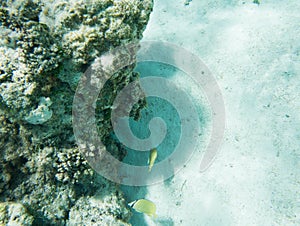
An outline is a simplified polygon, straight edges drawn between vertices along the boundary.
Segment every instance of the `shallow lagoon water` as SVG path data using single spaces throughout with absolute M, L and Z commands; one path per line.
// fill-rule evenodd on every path
M 126 224 L 132 212 L 131 224 L 135 226 L 168 225 L 209 225 L 300 225 L 300 171 L 300 122 L 299 118 L 300 102 L 300 56 L 299 0 L 283 1 L 269 0 L 257 2 L 234 0 L 219 1 L 181 0 L 154 1 L 154 9 L 142 40 L 167 42 L 190 51 L 206 65 L 221 90 L 226 110 L 225 119 L 226 127 L 222 143 L 211 165 L 204 171 L 200 171 L 200 164 L 208 146 L 209 140 L 212 135 L 215 115 L 201 85 L 195 84 L 188 74 L 178 68 L 155 62 L 139 63 L 135 70 L 141 73 L 141 80 L 153 76 L 163 78 L 178 86 L 174 90 L 162 82 L 155 89 L 165 85 L 165 92 L 182 90 L 193 104 L 197 114 L 192 118 L 188 117 L 190 108 L 185 108 L 184 122 L 194 126 L 184 132 L 177 109 L 169 102 L 157 97 L 147 97 L 148 106 L 142 110 L 140 121 L 130 120 L 131 130 L 138 138 L 157 137 L 161 134 L 150 134 L 150 121 L 156 117 L 161 118 L 167 128 L 165 139 L 157 145 L 158 156 L 150 174 L 147 168 L 148 152 L 141 152 L 128 148 L 124 162 L 139 166 L 146 166 L 146 175 L 159 174 L 161 181 L 140 187 L 136 186 L 113 185 L 98 175 L 87 165 L 75 146 L 71 122 L 71 108 L 74 91 L 81 72 L 74 69 L 82 64 L 82 57 L 94 58 L 97 51 L 104 51 L 98 35 L 107 31 L 117 43 L 138 38 L 145 25 L 152 7 L 150 1 L 136 1 L 130 5 L 128 1 L 114 1 L 115 7 L 103 6 L 107 13 L 98 8 L 99 1 L 88 1 L 80 5 L 73 1 L 65 4 L 60 1 L 21 1 L 3 1 L 1 12 L 1 104 L 1 110 L 8 114 L 1 116 L 1 174 L 0 183 L 1 201 L 0 205 L 1 225 L 8 224 L 44 225 L 48 224 L 63 225 L 107 225 Z M 137 199 L 149 199 L 157 205 L 157 218 L 152 218 L 123 206 Z M 179 143 L 183 145 L 179 150 L 184 160 L 177 165 L 171 164 L 165 171 L 172 174 L 166 174 L 158 170 L 160 163 L 167 162 Z M 119 17 L 122 13 L 139 19 L 133 20 L 128 24 Z M 122 75 L 126 81 L 133 79 L 131 69 Z M 185 103 L 184 95 L 177 95 L 172 99 Z M 111 133 L 109 122 L 101 131 Z M 44 78 L 43 69 L 49 71 L 49 80 Z M 74 13 L 84 20 L 71 20 Z M 189 60 L 182 56 L 177 59 L 189 64 Z M 19 28 L 28 25 L 34 30 L 23 30 Z M 28 63 L 22 61 L 24 56 L 29 57 Z M 100 13 L 95 16 L 95 5 Z M 89 43 L 98 48 L 87 48 Z M 62 23 L 68 27 L 55 26 Z M 118 77 L 114 82 L 119 87 Z M 199 72 L 205 78 L 206 73 Z M 110 25 L 105 23 L 111 19 Z M 135 4 L 140 4 L 138 10 Z
M 155 1 L 154 9 L 144 35 L 143 41 L 152 40 L 167 41 L 187 49 L 198 56 L 212 72 L 222 91 L 226 110 L 226 128 L 223 143 L 212 165 L 204 172 L 199 172 L 199 164 L 205 148 L 207 133 L 210 127 L 209 107 L 202 97 L 203 93 L 190 92 L 191 96 L 199 107 L 199 117 L 203 123 L 202 134 L 199 138 L 198 151 L 194 152 L 190 161 L 175 175 L 162 183 L 141 187 L 122 186 L 126 199 L 130 201 L 141 198 L 146 198 L 156 203 L 158 218 L 154 219 L 142 214 L 135 212 L 131 220 L 132 225 L 279 225 L 300 225 L 299 185 L 300 171 L 300 123 L 299 119 L 300 55 L 299 1 L 262 1 L 259 5 L 249 1 L 199 1 L 193 0 L 186 6 L 183 1 Z M 141 76 L 146 76 L 147 72 L 166 77 L 186 88 L 191 86 L 178 71 L 162 71 L 162 65 L 152 65 L 151 70 L 145 65 L 140 65 Z M 165 105 L 157 110 L 150 107 L 144 110 L 143 116 L 159 114 L 166 118 L 173 114 L 171 106 Z M 146 165 L 147 155 L 137 155 L 129 151 L 125 161 L 131 163 L 144 162 L 140 165 Z M 132 123 L 132 129 L 141 137 L 147 135 L 147 119 L 140 124 Z M 170 137 L 159 149 L 164 150 L 169 154 L 176 140 Z M 170 136 L 176 138 L 179 131 L 170 130 Z M 149 105 L 155 104 L 159 106 L 160 101 L 152 99 Z M 171 126 L 176 126 L 176 121 Z

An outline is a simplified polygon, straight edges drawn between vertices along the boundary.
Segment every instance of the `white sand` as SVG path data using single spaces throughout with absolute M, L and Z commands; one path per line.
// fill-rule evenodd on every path
M 270 225 L 300 225 L 300 83 L 300 0 L 282 1 L 263 1 L 259 6 L 247 0 L 244 5 L 241 1 L 207 1 L 193 0 L 189 6 L 184 6 L 184 0 L 161 0 L 156 2 L 148 27 L 144 33 L 144 40 L 158 40 L 171 42 L 187 49 L 199 56 L 212 72 L 222 90 L 226 109 L 226 130 L 223 145 L 211 167 L 203 173 L 199 173 L 199 165 L 202 154 L 197 152 L 187 166 L 170 180 L 164 183 L 143 188 L 124 188 L 130 200 L 145 197 L 157 203 L 158 218 L 154 220 L 135 212 L 132 222 L 133 226 L 152 225 L 216 226 L 247 225 L 265 226 Z

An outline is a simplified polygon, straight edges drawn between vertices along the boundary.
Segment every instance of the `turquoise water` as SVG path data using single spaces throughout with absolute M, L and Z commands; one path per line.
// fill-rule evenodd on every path
M 109 48 L 139 37 L 138 33 L 144 26 L 151 8 L 151 1 L 88 1 L 79 5 L 77 0 L 62 3 L 61 1 L 18 1 L 1 1 L 0 16 L 0 215 L 0 225 L 125 225 L 128 220 L 134 226 L 267 226 L 289 226 L 300 225 L 300 29 L 300 0 L 281 1 L 277 0 L 226 0 L 222 1 L 178 0 L 154 0 L 154 8 L 144 32 L 137 58 L 136 72 L 140 73 L 140 84 L 147 102 L 139 120 L 129 119 L 130 134 L 124 124 L 112 133 L 112 127 L 120 121 L 114 121 L 111 112 L 117 109 L 122 113 L 122 105 L 127 105 L 134 97 L 124 92 L 125 101 L 111 107 L 113 93 L 136 76 L 128 66 L 108 82 L 101 70 L 98 77 L 86 69 L 92 59 Z M 111 64 L 114 57 L 126 64 L 132 52 L 121 48 L 121 55 L 101 55 L 94 68 L 110 71 L 117 66 Z M 137 199 L 149 199 L 155 204 L 157 217 L 150 217 L 126 205 Z M 101 143 L 91 143 L 99 140 L 99 134 L 93 134 L 97 125 L 108 151 L 123 159 L 124 164 L 102 156 L 104 148 Z M 105 85 L 97 104 L 99 125 L 94 120 L 94 99 L 99 84 Z M 148 172 L 149 151 L 152 147 L 158 151 L 152 170 Z M 105 179 L 101 172 L 107 173 L 114 182 Z M 80 79 L 82 87 L 74 93 Z M 120 122 L 128 118 L 122 114 Z M 128 142 L 120 144 L 117 139 Z

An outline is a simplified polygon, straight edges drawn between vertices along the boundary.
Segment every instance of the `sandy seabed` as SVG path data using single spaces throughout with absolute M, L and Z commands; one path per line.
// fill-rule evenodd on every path
M 131 221 L 132 225 L 170 225 L 197 226 L 262 225 L 282 225 L 289 226 L 300 225 L 300 114 L 300 25 L 300 4 L 299 0 L 285 1 L 263 1 L 258 5 L 248 1 L 192 1 L 186 6 L 183 1 L 155 1 L 154 9 L 142 41 L 152 40 L 169 42 L 184 48 L 197 55 L 206 65 L 215 77 L 222 92 L 226 110 L 226 128 L 223 143 L 211 167 L 204 172 L 199 172 L 199 166 L 205 145 L 199 145 L 199 150 L 195 152 L 190 162 L 172 178 L 162 183 L 145 187 L 123 187 L 128 201 L 145 197 L 156 203 L 158 218 L 154 219 L 138 213 L 134 214 Z M 189 87 L 189 81 L 182 79 L 181 72 L 174 72 L 170 79 L 183 87 Z M 171 115 L 172 108 L 162 107 L 159 114 Z M 201 100 L 201 93 L 190 92 L 195 100 Z M 134 155 L 129 154 L 126 161 L 134 162 Z M 209 120 L 203 128 L 204 135 L 209 126 Z M 159 71 L 161 64 L 151 72 Z M 167 142 L 175 144 L 174 137 Z

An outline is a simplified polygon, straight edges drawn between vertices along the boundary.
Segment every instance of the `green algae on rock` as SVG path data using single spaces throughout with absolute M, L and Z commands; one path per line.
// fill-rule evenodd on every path
M 28 213 L 26 209 L 23 205 L 19 203 L 9 202 L 1 202 L 0 205 L 0 225 L 15 226 L 28 226 L 32 225 L 34 218 Z
M 126 203 L 120 192 L 116 188 L 115 186 L 111 186 L 102 188 L 97 191 L 94 196 L 88 197 L 83 197 L 77 200 L 75 204 L 71 209 L 69 215 L 69 219 L 67 223 L 68 226 L 73 225 L 86 225 L 87 222 L 91 222 L 93 226 L 94 225 L 116 225 L 125 226 L 130 225 L 128 222 L 132 214 L 130 210 L 123 207 L 119 204 L 126 205 Z M 109 195 L 111 194 L 116 194 L 113 196 Z

